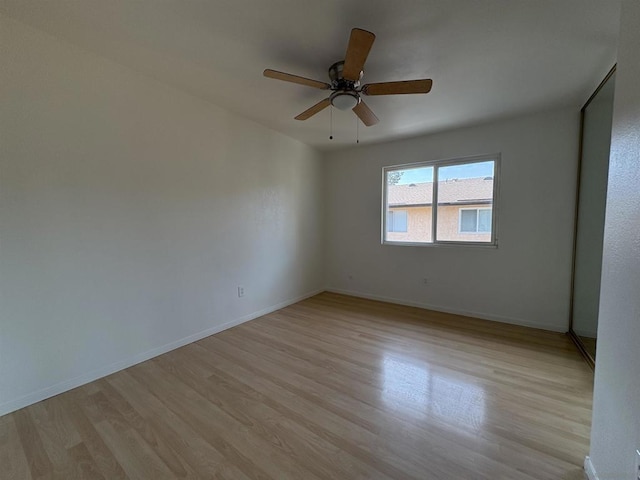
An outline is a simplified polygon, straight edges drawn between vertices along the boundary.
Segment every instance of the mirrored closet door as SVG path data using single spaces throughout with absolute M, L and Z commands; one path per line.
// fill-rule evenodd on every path
M 584 106 L 581 117 L 581 141 L 578 183 L 576 224 L 570 334 L 591 365 L 594 365 L 596 355 L 598 316 L 599 306 L 606 196 L 612 123 L 615 71 L 614 67 Z

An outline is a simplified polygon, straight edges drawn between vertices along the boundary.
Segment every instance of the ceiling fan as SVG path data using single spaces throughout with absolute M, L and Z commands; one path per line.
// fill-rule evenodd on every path
M 305 120 L 321 111 L 330 105 L 342 110 L 351 109 L 367 127 L 377 124 L 379 120 L 370 108 L 364 102 L 360 96 L 429 93 L 432 87 L 432 79 L 427 79 L 374 83 L 360 86 L 360 82 L 363 75 L 363 68 L 375 38 L 374 33 L 358 28 L 353 28 L 351 33 L 344 61 L 335 62 L 328 70 L 331 83 L 323 82 L 269 69 L 264 70 L 263 76 L 325 90 L 332 90 L 330 96 L 319 102 L 295 117 L 296 120 Z

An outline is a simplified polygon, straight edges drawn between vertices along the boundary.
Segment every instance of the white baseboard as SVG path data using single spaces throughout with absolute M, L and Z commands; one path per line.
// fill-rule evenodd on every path
M 320 289 L 266 308 L 222 324 L 188 336 L 178 340 L 133 356 L 129 358 L 92 371 L 82 375 L 56 384 L 7 402 L 0 404 L 0 416 L 4 415 L 91 382 L 173 350 L 206 337 L 270 313 L 318 294 L 325 290 Z
M 584 464 L 584 468 L 586 476 L 589 480 L 599 480 L 599 478 L 597 474 L 589 456 L 586 456 L 585 459 Z
M 528 327 L 545 330 L 564 333 L 568 330 L 568 327 L 559 327 L 553 324 L 537 323 L 519 319 L 478 312 L 452 308 L 390 297 L 340 289 L 329 287 L 325 291 L 362 298 L 415 307 L 441 312 L 477 318 L 492 321 Z

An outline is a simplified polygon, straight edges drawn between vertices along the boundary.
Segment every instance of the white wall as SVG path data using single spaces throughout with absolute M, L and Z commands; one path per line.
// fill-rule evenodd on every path
M 327 154 L 327 285 L 332 290 L 471 315 L 484 318 L 560 331 L 568 330 L 570 283 L 579 119 L 579 111 L 563 110 L 406 140 L 351 149 Z M 457 247 L 415 247 L 380 245 L 382 166 L 491 153 L 502 153 L 501 189 L 498 204 L 498 249 L 463 246 Z
M 595 377 L 592 431 L 590 454 L 592 464 L 601 480 L 634 480 L 634 451 L 640 448 L 640 238 L 638 227 L 640 223 L 640 93 L 638 86 L 640 75 L 640 0 L 626 0 L 623 5 L 622 23 L 619 47 L 607 202 L 598 335 L 598 348 Z
M 307 146 L 32 29 L 0 15 L 0 357 L 0 415 L 105 374 L 323 288 L 322 193 L 321 155 Z M 238 299 L 236 286 L 245 285 L 246 297 Z

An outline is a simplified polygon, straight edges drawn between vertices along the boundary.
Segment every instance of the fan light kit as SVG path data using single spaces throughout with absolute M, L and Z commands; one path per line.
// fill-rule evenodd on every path
M 371 126 L 376 124 L 380 121 L 362 99 L 361 95 L 425 94 L 431 90 L 433 81 L 429 79 L 374 83 L 360 86 L 360 82 L 363 75 L 363 68 L 375 39 L 375 34 L 355 27 L 351 33 L 344 61 L 335 62 L 329 69 L 330 83 L 323 82 L 269 69 L 264 70 L 263 75 L 267 77 L 299 84 L 319 89 L 332 91 L 329 97 L 319 102 L 295 117 L 296 120 L 306 120 L 331 105 L 341 110 L 351 109 L 366 126 Z
M 335 107 L 341 110 L 347 110 L 352 109 L 358 104 L 360 100 L 356 92 L 341 91 L 332 93 L 330 97 L 331 104 Z

